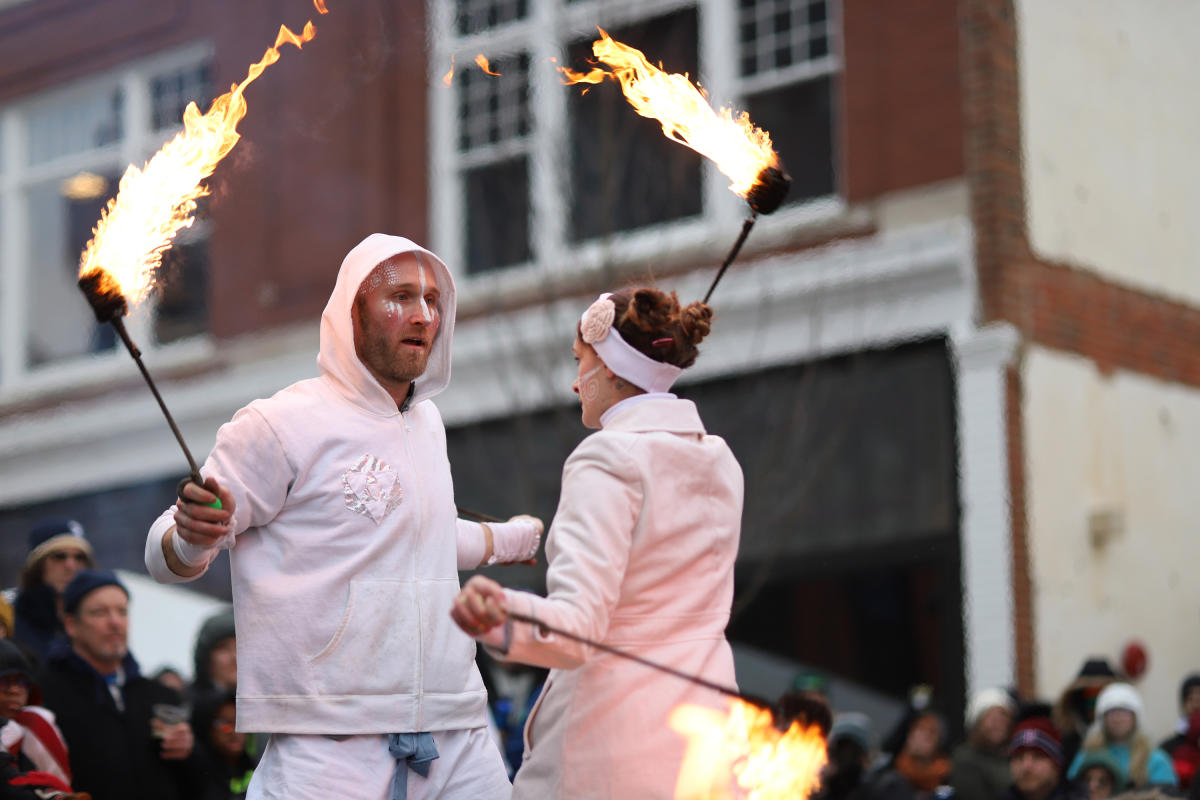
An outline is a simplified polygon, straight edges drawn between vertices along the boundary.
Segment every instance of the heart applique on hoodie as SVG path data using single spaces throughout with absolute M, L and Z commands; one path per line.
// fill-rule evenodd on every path
M 381 459 L 366 454 L 342 475 L 345 504 L 350 510 L 368 517 L 378 524 L 400 504 L 402 493 L 395 471 Z

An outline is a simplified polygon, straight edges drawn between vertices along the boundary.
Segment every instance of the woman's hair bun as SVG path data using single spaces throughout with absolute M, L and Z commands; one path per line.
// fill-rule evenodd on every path
M 693 345 L 698 345 L 710 332 L 713 313 L 711 306 L 699 301 L 695 301 L 682 308 L 680 312 L 680 330 L 685 339 Z

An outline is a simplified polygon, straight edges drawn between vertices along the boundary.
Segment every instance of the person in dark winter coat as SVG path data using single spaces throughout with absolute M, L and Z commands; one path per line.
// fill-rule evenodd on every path
M 953 766 L 948 782 L 954 788 L 956 800 L 999 800 L 1006 792 L 1011 780 L 1008 753 L 1016 707 L 1012 697 L 1003 689 L 991 688 L 978 691 L 969 702 L 966 717 L 967 741 L 956 748 L 952 755 Z
M 236 638 L 233 611 L 227 610 L 209 617 L 203 624 L 198 634 L 194 650 L 194 669 L 193 686 L 197 693 L 216 688 L 236 691 L 237 677 Z
M 1180 687 L 1180 697 L 1181 717 L 1176 728 L 1176 734 L 1162 742 L 1160 747 L 1171 758 L 1182 789 L 1186 791 L 1196 780 L 1195 776 L 1200 768 L 1200 673 L 1193 673 L 1185 678 Z
M 1023 721 L 1017 726 L 1009 748 L 1010 766 L 1012 781 L 1006 796 L 1008 800 L 1087 800 L 1085 796 L 1075 786 L 1064 780 L 1064 761 L 1060 734 L 1048 717 L 1033 717 Z
M 137 663 L 127 651 L 128 592 L 112 572 L 84 571 L 76 575 L 63 594 L 64 621 L 68 639 L 57 641 L 50 653 L 41 683 L 46 705 L 54 711 L 68 744 L 74 788 L 90 793 L 95 800 L 193 800 L 200 786 L 198 766 L 192 758 L 193 736 L 184 716 L 180 694 L 140 674 Z
M 14 755 L 17 767 L 23 771 L 38 771 L 58 778 L 64 787 L 69 787 L 71 776 L 65 738 L 55 722 L 54 713 L 40 706 L 41 694 L 36 683 L 29 663 L 21 649 L 11 641 L 0 640 L 0 748 Z
M 56 519 L 40 523 L 30 533 L 28 539 L 29 551 L 19 579 L 19 588 L 15 603 L 15 618 L 13 638 L 40 662 L 44 662 L 53 641 L 65 634 L 59 615 L 59 604 L 62 592 L 76 573 L 91 566 L 93 555 L 90 543 L 84 538 L 82 526 L 74 520 Z
M 240 800 L 244 798 L 257 761 L 256 753 L 248 752 L 246 748 L 254 742 L 246 734 L 235 732 L 236 699 L 233 692 L 225 689 L 209 689 L 198 692 L 195 697 L 192 715 L 192 726 L 197 742 L 196 747 L 204 782 L 201 800 Z
M 827 739 L 827 751 L 828 763 L 822 771 L 821 787 L 812 800 L 867 800 L 869 793 L 864 778 L 870 763 L 869 718 L 864 714 L 857 712 L 843 712 L 835 716 Z

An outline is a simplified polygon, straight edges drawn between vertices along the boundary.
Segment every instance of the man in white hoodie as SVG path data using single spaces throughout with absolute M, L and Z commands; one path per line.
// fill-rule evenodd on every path
M 147 538 L 146 565 L 157 581 L 187 581 L 205 572 L 220 549 L 229 549 L 238 644 L 237 730 L 273 734 L 249 789 L 249 798 L 406 798 L 508 798 L 510 788 L 500 753 L 486 732 L 486 693 L 474 661 L 475 643 L 449 621 L 449 610 L 459 587 L 457 569 L 530 559 L 537 550 L 542 522 L 527 516 L 488 526 L 457 519 L 443 423 L 431 399 L 448 384 L 456 299 L 450 272 L 436 255 L 402 238 L 373 233 L 346 256 L 321 322 L 319 377 L 298 383 L 242 409 L 218 431 L 216 444 L 202 470 L 205 485 L 185 484 L 180 501 L 154 523 Z M 220 498 L 222 509 L 205 505 Z

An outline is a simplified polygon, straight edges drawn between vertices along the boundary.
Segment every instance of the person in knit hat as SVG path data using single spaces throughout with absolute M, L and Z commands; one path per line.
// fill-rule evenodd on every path
M 1007 793 L 1007 800 L 1082 800 L 1082 795 L 1070 784 L 1063 780 L 1063 759 L 1062 742 L 1059 732 L 1048 717 L 1031 717 L 1018 724 L 1009 745 L 1009 762 L 1012 782 Z
M 1116 672 L 1107 659 L 1101 656 L 1094 656 L 1086 659 L 1074 680 L 1064 689 L 1053 708 L 1051 718 L 1055 726 L 1061 733 L 1065 762 L 1069 764 L 1077 753 L 1087 732 L 1095 717 L 1095 702 L 1100 693 L 1107 685 L 1120 679 Z
M 1011 736 L 1016 706 L 1010 694 L 1001 688 L 987 688 L 975 693 L 970 699 L 965 718 L 967 741 L 957 747 L 952 754 L 953 767 L 948 782 L 954 788 L 957 800 L 996 800 L 1004 795 L 1010 781 L 1010 772 L 1007 751 Z
M 1105 749 L 1082 754 L 1076 783 L 1086 794 L 1089 800 L 1106 800 L 1116 794 L 1124 791 L 1128 782 L 1122 766 Z
M 1130 684 L 1117 682 L 1109 685 L 1099 694 L 1096 705 L 1096 723 L 1084 741 L 1083 746 L 1068 770 L 1068 777 L 1074 779 L 1079 772 L 1085 755 L 1099 751 L 1106 751 L 1121 767 L 1128 777 L 1131 788 L 1145 788 L 1151 786 L 1178 787 L 1178 781 L 1170 757 L 1160 749 L 1154 748 L 1147 736 L 1140 729 L 1140 720 L 1144 715 L 1143 703 L 1137 691 Z
M 65 633 L 59 616 L 59 606 L 62 592 L 78 572 L 92 565 L 93 553 L 91 545 L 84 537 L 83 527 L 77 521 L 66 519 L 49 519 L 40 523 L 31 530 L 28 537 L 28 554 L 19 579 L 19 591 L 16 599 L 13 638 L 44 663 L 53 641 Z

